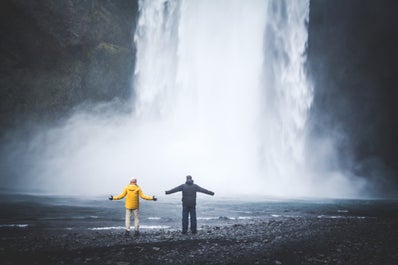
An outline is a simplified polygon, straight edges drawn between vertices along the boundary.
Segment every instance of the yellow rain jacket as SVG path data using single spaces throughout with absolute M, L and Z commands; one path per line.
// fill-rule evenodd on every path
M 144 194 L 139 186 L 135 184 L 131 184 L 127 186 L 126 186 L 121 194 L 117 196 L 113 197 L 113 200 L 119 200 L 123 198 L 127 195 L 125 202 L 125 207 L 128 209 L 138 209 L 139 207 L 139 197 L 146 200 L 153 200 L 153 196 L 148 196 Z

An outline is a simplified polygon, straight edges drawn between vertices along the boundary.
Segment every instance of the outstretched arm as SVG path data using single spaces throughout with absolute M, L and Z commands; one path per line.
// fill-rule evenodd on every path
M 140 187 L 139 190 L 139 195 L 142 199 L 149 200 L 156 200 L 156 197 L 155 196 L 151 196 L 145 195 L 141 189 Z
M 177 187 L 172 189 L 165 192 L 166 195 L 181 191 L 182 191 L 183 187 L 183 185 L 181 185 Z
M 117 196 L 113 196 L 112 199 L 115 200 L 119 200 L 125 197 L 127 193 L 127 189 L 125 188 L 121 194 Z
M 211 191 L 205 189 L 197 185 L 196 184 L 197 190 L 197 192 L 206 193 L 204 194 L 212 195 L 212 197 L 215 193 Z

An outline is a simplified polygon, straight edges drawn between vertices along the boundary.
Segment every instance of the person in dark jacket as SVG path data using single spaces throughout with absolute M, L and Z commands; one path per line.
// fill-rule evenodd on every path
M 193 183 L 192 177 L 189 175 L 186 176 L 186 180 L 185 184 L 183 184 L 173 189 L 169 190 L 165 192 L 166 195 L 181 191 L 182 191 L 182 204 L 183 208 L 182 213 L 182 233 L 186 235 L 188 228 L 188 218 L 190 215 L 190 227 L 193 234 L 197 233 L 196 207 L 196 193 L 199 192 L 214 196 L 215 193 L 211 191 L 205 189 Z

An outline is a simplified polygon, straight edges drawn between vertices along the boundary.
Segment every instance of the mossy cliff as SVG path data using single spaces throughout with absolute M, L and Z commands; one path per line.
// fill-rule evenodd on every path
M 0 4 L 0 35 L 1 39 L 0 48 L 0 84 L 1 90 L 0 119 L 1 133 L 19 127 L 27 122 L 40 123 L 53 121 L 61 117 L 80 104 L 87 102 L 105 102 L 120 98 L 122 102 L 131 95 L 131 75 L 134 65 L 134 50 L 133 37 L 137 16 L 137 1 L 126 1 L 110 0 L 106 1 L 92 0 L 38 0 L 34 1 L 16 0 L 2 0 Z

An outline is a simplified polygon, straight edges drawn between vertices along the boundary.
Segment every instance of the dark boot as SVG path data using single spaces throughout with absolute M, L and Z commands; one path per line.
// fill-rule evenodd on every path
M 128 236 L 130 235 L 130 231 L 126 230 L 125 231 L 125 234 L 123 235 Z
M 139 231 L 136 230 L 134 234 L 135 237 L 139 237 L 140 235 Z

